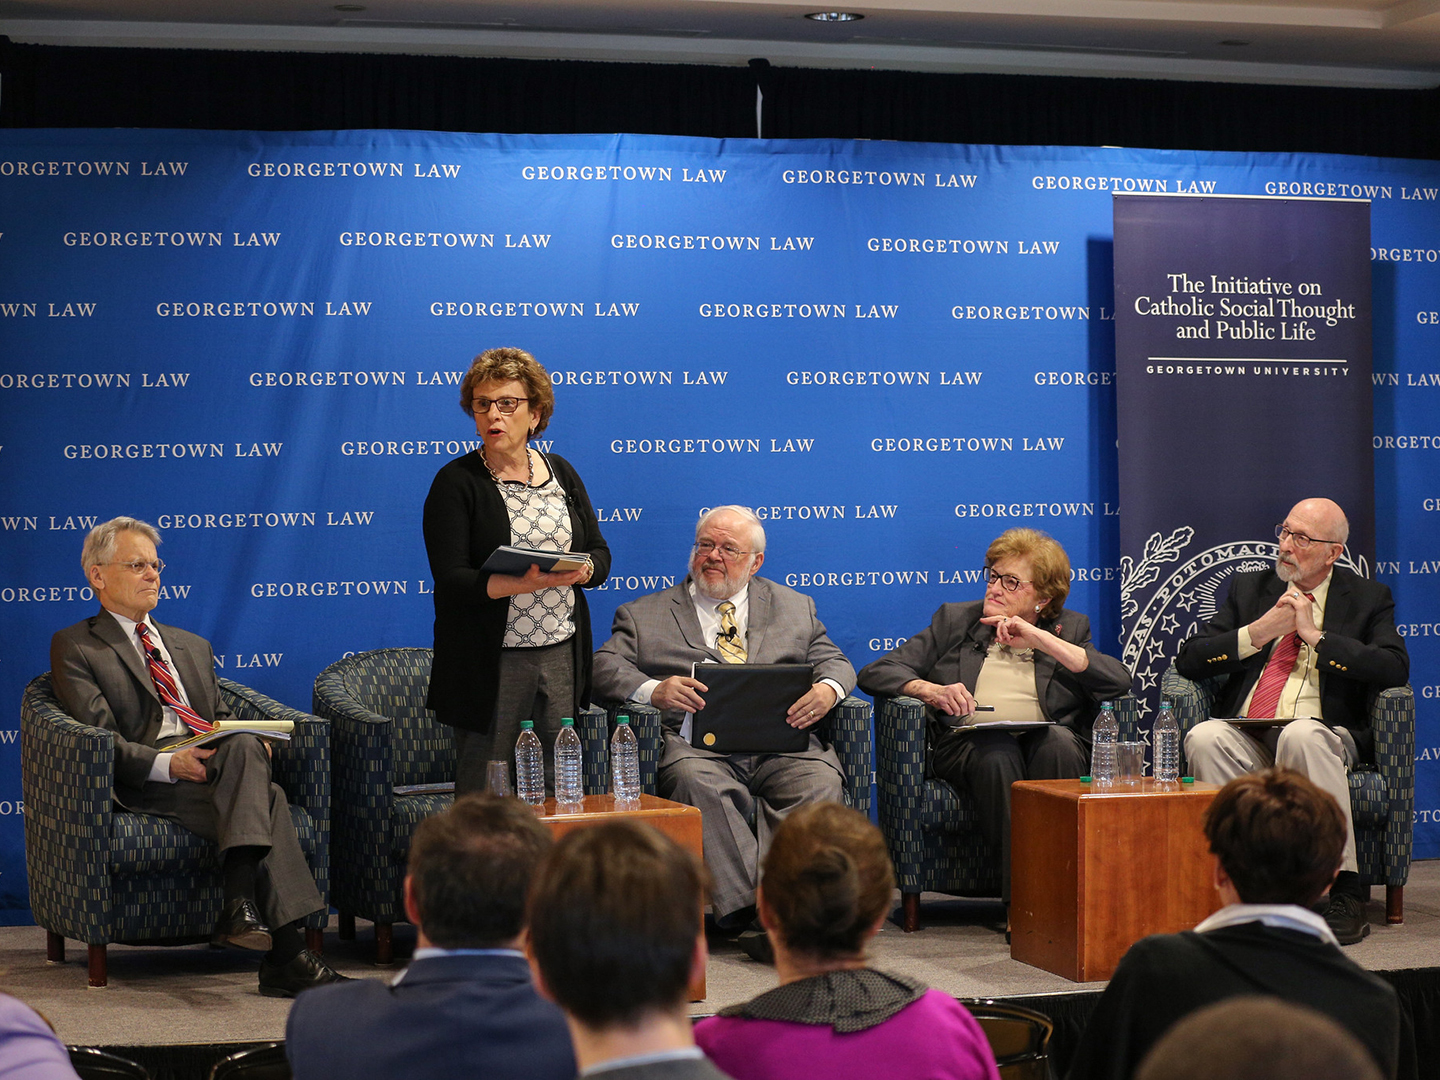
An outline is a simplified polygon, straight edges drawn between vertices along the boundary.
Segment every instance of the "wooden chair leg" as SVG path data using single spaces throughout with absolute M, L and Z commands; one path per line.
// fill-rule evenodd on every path
M 107 948 L 106 944 L 88 945 L 88 985 L 92 988 L 103 988 L 108 985 Z
M 347 941 L 355 941 L 356 933 L 356 926 L 354 913 L 340 912 L 338 918 L 338 935 L 340 940 Z
M 394 959 L 393 950 L 392 923 L 374 923 L 376 941 L 377 965 L 382 966 L 392 965 Z
M 323 954 L 323 930 L 316 928 L 311 928 L 307 927 L 305 931 L 306 949 L 318 956 Z
M 1403 899 L 1404 885 L 1386 885 L 1386 924 L 1403 924 Z
M 47 962 L 59 964 L 65 962 L 65 939 L 63 935 L 48 931 L 46 933 Z
M 920 902 L 920 893 L 902 893 L 903 917 L 903 931 L 907 934 L 921 930 L 919 900 Z

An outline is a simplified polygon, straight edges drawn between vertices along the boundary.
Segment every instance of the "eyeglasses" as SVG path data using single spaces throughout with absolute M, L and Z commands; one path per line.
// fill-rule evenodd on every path
M 158 559 L 153 561 L 137 560 L 126 562 L 112 562 L 105 565 L 121 566 L 127 568 L 133 573 L 140 575 L 144 573 L 146 569 L 153 569 L 157 575 L 161 573 L 166 565 L 163 560 Z
M 492 405 L 497 406 L 501 414 L 508 415 L 513 414 L 521 402 L 528 402 L 532 399 L 525 397 L 507 397 L 493 399 L 482 397 L 475 397 L 472 402 L 473 410 L 476 414 L 488 414 Z
M 982 572 L 984 582 L 988 585 L 999 582 L 1004 590 L 1012 593 L 1018 591 L 1023 584 L 1032 584 L 1033 582 L 1020 579 L 1014 575 L 998 573 L 987 565 Z
M 695 542 L 692 549 L 701 556 L 708 556 L 713 553 L 718 552 L 725 561 L 732 562 L 741 557 L 755 552 L 738 549 L 731 544 L 717 545 L 709 539 Z
M 1313 544 L 1339 544 L 1343 542 L 1336 540 L 1325 540 L 1311 537 L 1305 534 L 1294 531 L 1283 524 L 1275 526 L 1275 535 L 1278 540 L 1283 541 L 1288 537 L 1298 549 L 1307 549 Z

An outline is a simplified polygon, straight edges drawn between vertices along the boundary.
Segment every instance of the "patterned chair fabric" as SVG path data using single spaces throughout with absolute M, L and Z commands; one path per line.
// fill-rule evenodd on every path
M 1348 776 L 1360 878 L 1363 885 L 1386 885 L 1388 922 L 1400 922 L 1403 918 L 1403 887 L 1407 881 L 1413 846 L 1414 762 L 1414 692 L 1409 685 L 1379 692 L 1371 709 L 1371 724 L 1375 740 L 1375 764 L 1358 766 Z M 1172 703 L 1182 735 L 1210 715 L 1224 676 L 1197 681 L 1182 678 L 1172 664 L 1161 679 L 1162 698 Z
M 846 804 L 869 816 L 872 804 L 873 763 L 872 740 L 872 705 L 851 695 L 839 703 L 816 729 L 821 739 L 832 743 L 845 773 L 844 798 Z M 603 758 L 596 754 L 598 792 L 609 791 L 609 758 L 608 733 L 613 731 L 615 717 L 627 715 L 639 742 L 642 790 L 651 795 L 656 793 L 659 758 L 663 744 L 660 711 L 632 701 L 592 711 L 597 715 L 588 722 L 604 724 L 594 735 Z M 586 744 L 587 777 L 592 764 L 590 744 Z M 592 792 L 587 779 L 587 793 Z
M 401 887 L 411 837 L 420 820 L 449 806 L 454 797 L 448 793 L 395 795 L 396 786 L 454 782 L 456 757 L 452 728 L 437 722 L 425 705 L 433 651 L 428 648 L 386 648 L 356 654 L 335 662 L 317 676 L 314 687 L 314 712 L 330 721 L 335 751 L 333 779 L 335 868 L 332 902 L 345 918 L 363 917 L 383 926 L 406 920 Z
M 917 895 L 925 891 L 982 897 L 999 897 L 1001 890 L 996 857 L 980 831 L 979 816 L 969 795 L 928 774 L 927 719 L 923 703 L 912 697 L 885 698 L 877 696 L 875 729 L 879 825 L 887 841 L 899 888 L 906 901 L 906 929 L 919 929 Z M 1123 740 L 1140 739 L 1138 707 L 1129 695 L 1114 702 Z
M 32 680 L 23 693 L 21 712 L 21 761 L 30 903 L 36 922 L 52 934 L 103 949 L 108 943 L 163 944 L 203 941 L 212 933 L 223 903 L 219 855 L 214 845 L 165 818 L 121 810 L 113 805 L 113 733 L 77 723 L 62 710 L 47 673 Z M 323 898 L 329 891 L 330 797 L 330 731 L 327 722 L 283 705 L 231 680 L 218 680 L 223 697 L 237 718 L 292 720 L 297 726 L 291 742 L 274 744 L 274 778 L 286 791 L 300 843 Z M 328 911 L 307 917 L 308 930 L 324 928 Z

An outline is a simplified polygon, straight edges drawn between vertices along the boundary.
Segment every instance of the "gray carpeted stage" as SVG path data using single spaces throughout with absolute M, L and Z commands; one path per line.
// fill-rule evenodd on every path
M 71 942 L 65 965 L 46 964 L 44 932 L 34 927 L 0 928 L 0 986 L 47 1015 L 66 1043 L 116 1047 L 191 1044 L 251 1043 L 283 1039 L 289 1001 L 259 997 L 256 987 L 258 961 L 246 954 L 200 946 L 173 948 L 111 946 L 109 987 L 100 991 L 86 988 L 85 949 Z M 1104 984 L 1078 984 L 1010 959 L 1003 937 L 1003 909 L 996 903 L 927 895 L 923 907 L 924 931 L 909 935 L 888 923 L 876 940 L 872 960 L 879 967 L 911 974 L 938 988 L 961 997 L 1012 997 L 1094 991 Z M 1369 906 L 1373 932 L 1363 943 L 1346 948 L 1346 954 L 1371 970 L 1440 968 L 1440 860 L 1415 864 L 1406 891 L 1406 922 L 1386 927 L 1380 890 Z M 714 942 L 708 972 L 708 997 L 692 1010 L 704 1015 L 775 986 L 774 970 L 747 958 L 731 943 Z M 332 925 L 325 938 L 326 958 L 346 975 L 390 979 L 400 968 L 380 969 L 369 962 L 374 948 L 368 925 L 361 922 L 356 942 L 340 942 Z M 407 954 L 413 945 L 413 930 L 396 927 L 397 953 Z

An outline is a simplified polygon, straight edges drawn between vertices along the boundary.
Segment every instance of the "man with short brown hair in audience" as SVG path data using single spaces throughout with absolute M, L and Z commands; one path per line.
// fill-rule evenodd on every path
M 1294 771 L 1272 768 L 1233 779 L 1217 794 L 1207 813 L 1204 829 L 1213 858 L 1214 885 L 1225 905 L 1191 931 L 1143 938 L 1127 951 L 1092 1015 L 1071 1064 L 1068 1080 L 1129 1080 L 1150 1048 L 1179 1020 L 1203 1006 L 1240 995 L 1264 995 L 1303 1005 L 1329 1016 L 1351 1031 L 1373 1056 L 1385 1077 L 1395 1078 L 1400 1057 L 1400 1009 L 1395 987 L 1346 958 L 1325 920 L 1311 908 L 1332 882 L 1341 864 L 1345 840 L 1345 821 L 1334 798 Z
M 610 1080 L 729 1080 L 695 1045 L 687 1012 L 688 986 L 704 974 L 707 954 L 701 919 L 704 885 L 703 867 L 688 852 L 650 826 L 622 820 L 573 831 L 560 840 L 539 873 L 530 900 L 529 954 L 538 989 L 564 1009 L 582 1076 Z
M 552 840 L 530 807 L 514 799 L 474 794 L 461 797 L 448 810 L 421 820 L 412 839 L 404 888 L 405 911 L 417 929 L 417 947 L 409 967 L 391 982 L 363 980 L 303 994 L 289 1014 L 286 1053 L 297 1080 L 447 1080 L 462 1076 L 491 1080 L 572 1080 L 576 1065 L 561 1010 L 537 996 L 523 952 L 525 905 L 532 878 Z

